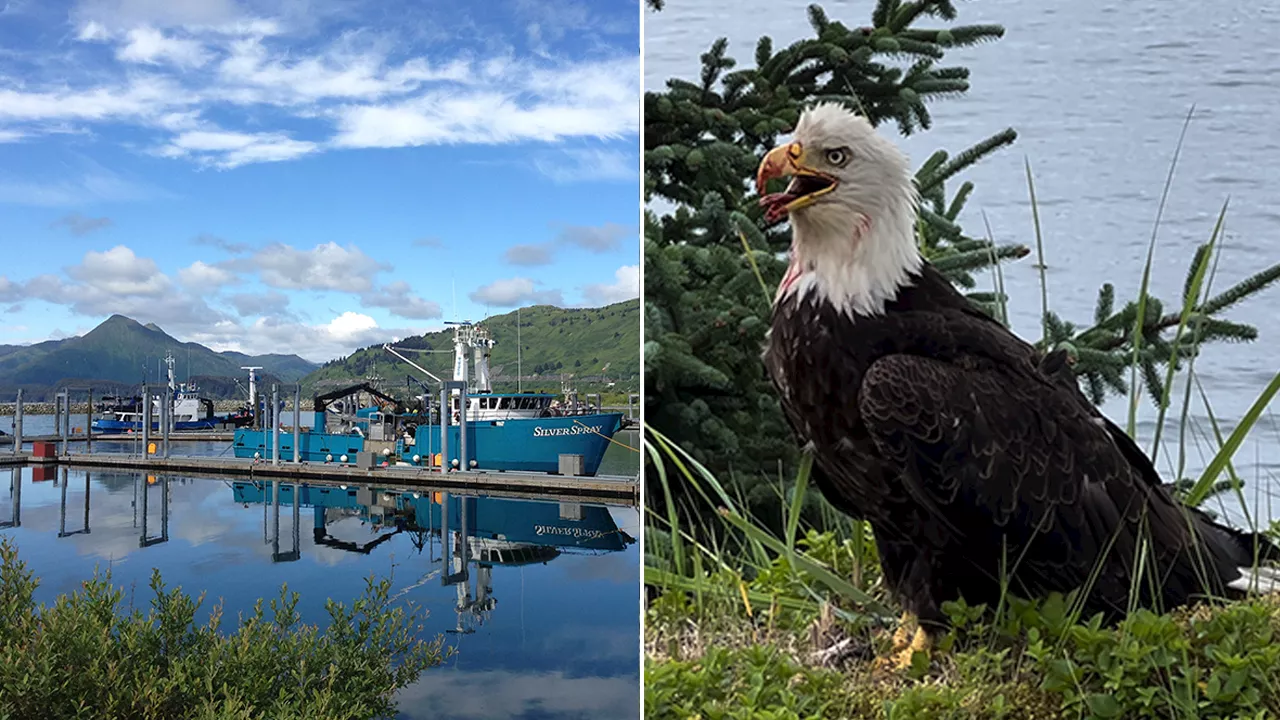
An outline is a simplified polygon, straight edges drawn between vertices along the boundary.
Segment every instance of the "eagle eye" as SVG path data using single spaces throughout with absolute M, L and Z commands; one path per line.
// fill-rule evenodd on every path
M 833 148 L 825 151 L 825 158 L 828 163 L 837 167 L 842 167 L 848 162 L 849 154 L 847 150 L 843 148 Z

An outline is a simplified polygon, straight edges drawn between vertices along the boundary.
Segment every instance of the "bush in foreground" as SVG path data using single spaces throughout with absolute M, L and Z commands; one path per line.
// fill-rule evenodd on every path
M 330 599 L 326 607 L 331 619 L 327 630 L 302 623 L 296 608 L 299 596 L 282 587 L 281 596 L 265 606 L 261 600 L 233 633 L 220 632 L 221 608 L 216 606 L 208 622 L 200 625 L 195 619 L 203 600 L 165 587 L 157 570 L 150 583 L 154 595 L 149 612 L 123 606 L 124 590 L 111 584 L 109 573 L 84 582 L 80 590 L 60 597 L 50 606 L 35 603 L 33 596 L 39 582 L 17 557 L 17 548 L 7 539 L 0 539 L 0 720 L 74 718 L 335 719 L 384 717 L 395 713 L 393 692 L 416 679 L 424 669 L 438 665 L 451 653 L 440 637 L 430 642 L 415 639 L 422 627 L 415 609 L 391 605 L 389 580 L 369 581 L 365 594 L 348 608 Z

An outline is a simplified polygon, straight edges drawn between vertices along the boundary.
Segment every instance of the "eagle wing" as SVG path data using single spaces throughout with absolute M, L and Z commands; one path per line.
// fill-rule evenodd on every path
M 968 366 L 930 357 L 895 353 L 873 362 L 860 385 L 858 412 L 877 449 L 887 477 L 897 477 L 907 497 L 934 522 L 949 528 L 951 541 L 963 543 L 980 560 L 1005 557 L 1027 589 L 1041 591 L 1084 584 L 1104 552 L 1126 560 L 1133 557 L 1143 527 L 1150 533 L 1153 547 L 1176 551 L 1186 546 L 1188 523 L 1161 488 L 1130 462 L 1112 438 L 1106 420 L 1093 416 L 1063 385 L 1013 364 L 977 363 Z M 1097 578 L 1101 584 L 1127 586 L 1125 561 L 1107 564 L 1113 576 Z

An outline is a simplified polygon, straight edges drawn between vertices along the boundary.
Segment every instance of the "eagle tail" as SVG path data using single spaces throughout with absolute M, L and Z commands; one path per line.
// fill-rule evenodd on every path
M 1238 568 L 1240 576 L 1236 579 L 1229 582 L 1227 586 L 1239 591 L 1266 594 L 1280 592 L 1280 569 L 1260 565 L 1253 567 L 1244 567 Z

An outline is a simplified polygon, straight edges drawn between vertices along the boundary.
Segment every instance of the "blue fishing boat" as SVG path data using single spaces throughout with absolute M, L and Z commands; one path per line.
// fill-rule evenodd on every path
M 581 469 L 574 468 L 575 474 L 594 476 L 615 433 L 621 428 L 623 414 L 602 412 L 595 405 L 580 402 L 570 393 L 563 401 L 549 393 L 493 393 L 489 373 L 489 349 L 494 345 L 484 328 L 465 323 L 456 326 L 454 380 L 469 388 L 465 395 L 455 390 L 444 413 L 430 392 L 403 403 L 365 382 L 313 397 L 313 427 L 299 429 L 298 456 L 304 462 L 352 464 L 361 452 L 372 452 L 385 463 L 425 467 L 462 468 L 461 450 L 465 424 L 465 467 L 476 470 L 559 473 L 561 455 L 581 456 Z M 237 458 L 271 458 L 276 434 L 269 429 L 236 429 L 233 450 Z M 295 456 L 293 432 L 280 432 L 280 458 L 289 461 Z M 387 350 L 438 382 L 444 382 L 403 356 L 397 349 L 385 345 Z M 474 349 L 476 383 L 469 385 L 469 356 Z M 442 419 L 446 450 L 442 452 Z M 460 411 L 465 397 L 465 419 Z

